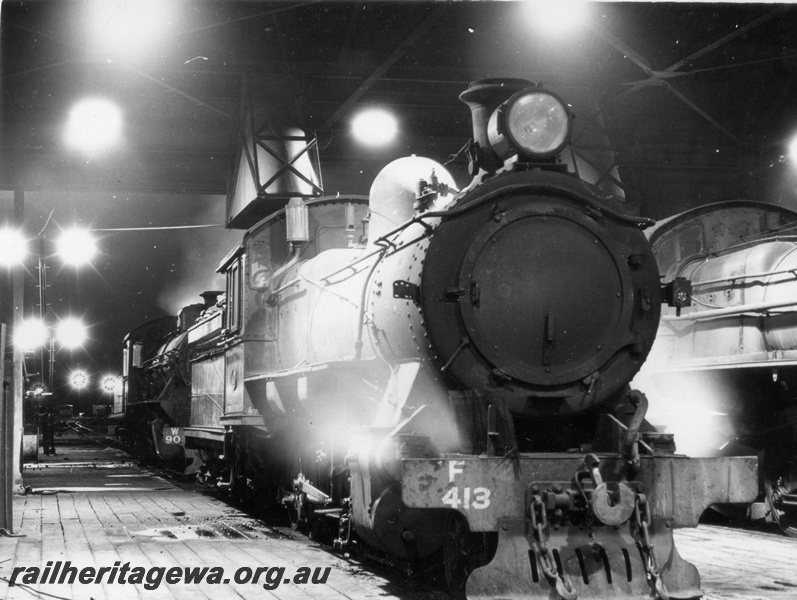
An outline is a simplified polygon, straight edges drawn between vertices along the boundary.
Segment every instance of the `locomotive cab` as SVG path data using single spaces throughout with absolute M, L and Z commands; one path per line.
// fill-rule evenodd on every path
M 263 496 L 262 490 L 276 486 L 290 491 L 293 477 L 303 467 L 313 474 L 327 469 L 312 456 L 315 449 L 307 456 L 296 450 L 303 435 L 318 436 L 293 430 L 295 421 L 320 424 L 342 420 L 334 402 L 317 400 L 327 394 L 345 395 L 347 375 L 327 366 L 338 358 L 335 322 L 314 318 L 313 311 L 324 310 L 350 320 L 360 295 L 355 281 L 344 275 L 339 282 L 322 282 L 317 278 L 332 266 L 347 262 L 363 253 L 368 206 L 363 196 L 335 196 L 305 201 L 297 199 L 251 228 L 240 245 L 224 259 L 217 270 L 227 277 L 224 309 L 215 326 L 201 323 L 188 337 L 195 348 L 192 369 L 194 377 L 191 420 L 187 431 L 188 443 L 202 450 L 205 464 L 199 476 L 210 485 L 233 488 L 244 497 Z M 353 355 L 353 333 L 344 332 L 349 337 Z M 374 389 L 367 387 L 360 394 L 372 393 Z M 313 416 L 318 409 L 324 417 Z

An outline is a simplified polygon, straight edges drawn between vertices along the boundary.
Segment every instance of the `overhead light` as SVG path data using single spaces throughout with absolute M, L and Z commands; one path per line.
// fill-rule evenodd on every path
M 797 164 L 797 134 L 791 140 L 788 145 L 788 158 L 792 164 Z
M 56 337 L 60 345 L 66 348 L 76 348 L 82 346 L 87 337 L 86 327 L 79 318 L 70 317 L 63 320 L 58 324 L 56 332 Z
M 528 18 L 538 29 L 546 34 L 559 35 L 577 31 L 587 22 L 589 8 L 587 0 L 527 0 L 523 3 Z
M 135 58 L 151 49 L 155 43 L 166 37 L 172 24 L 172 13 L 175 3 L 162 0 L 89 0 L 86 5 L 86 19 L 85 23 L 88 39 L 94 42 L 98 49 L 111 55 L 126 58 Z
M 101 385 L 103 392 L 111 394 L 116 392 L 119 387 L 120 381 L 118 377 L 113 375 L 106 375 L 102 380 Z
M 86 230 L 78 228 L 73 228 L 62 232 L 56 243 L 57 253 L 66 264 L 76 266 L 90 262 L 97 252 L 96 243 L 92 235 Z
M 352 122 L 352 132 L 355 138 L 361 143 L 370 146 L 383 146 L 389 144 L 395 137 L 398 131 L 398 125 L 394 116 L 390 113 L 382 109 L 368 109 L 356 115 Z
M 88 384 L 89 380 L 87 375 L 84 371 L 80 370 L 76 370 L 71 373 L 70 378 L 70 382 L 72 386 L 76 389 L 81 389 L 85 388 Z
M 46 325 L 41 319 L 27 319 L 20 322 L 15 329 L 14 336 L 14 342 L 21 350 L 26 351 L 35 349 L 42 346 L 47 342 L 48 332 Z
M 65 134 L 65 140 L 67 145 L 80 152 L 90 155 L 95 155 L 101 152 L 112 148 L 120 142 L 122 131 L 122 117 L 121 112 L 117 105 L 110 101 L 102 98 L 88 98 L 81 101 L 73 107 L 69 114 Z
M 24 235 L 20 231 L 9 228 L 2 228 L 0 231 L 0 265 L 10 266 L 22 263 L 27 253 L 27 241 Z

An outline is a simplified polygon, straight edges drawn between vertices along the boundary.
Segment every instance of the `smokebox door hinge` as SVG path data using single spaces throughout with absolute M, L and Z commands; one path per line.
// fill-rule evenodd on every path
M 420 303 L 420 290 L 419 285 L 403 280 L 397 280 L 393 282 L 393 296 L 394 298 L 411 300 L 414 304 L 419 305 Z

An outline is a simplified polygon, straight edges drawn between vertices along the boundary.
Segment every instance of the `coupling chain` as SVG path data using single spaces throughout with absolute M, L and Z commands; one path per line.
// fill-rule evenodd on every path
M 634 517 L 638 532 L 641 532 L 641 539 L 637 539 L 637 543 L 644 557 L 643 564 L 646 572 L 646 576 L 649 584 L 653 590 L 655 597 L 660 600 L 669 600 L 669 594 L 662 580 L 654 549 L 655 547 L 651 542 L 649 534 L 649 530 L 652 520 L 645 494 L 638 493 L 635 498 L 634 511 Z
M 534 494 L 530 508 L 531 523 L 535 532 L 539 548 L 539 562 L 544 575 L 550 584 L 555 587 L 556 591 L 563 600 L 577 600 L 578 595 L 571 582 L 564 575 L 559 573 L 551 552 L 546 543 L 546 534 L 548 527 L 546 508 L 540 495 Z

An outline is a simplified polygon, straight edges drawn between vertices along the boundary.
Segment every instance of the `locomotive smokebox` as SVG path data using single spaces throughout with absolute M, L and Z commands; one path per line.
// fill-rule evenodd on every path
M 653 342 L 659 317 L 658 269 L 636 219 L 622 214 L 619 209 L 567 174 L 532 170 L 494 178 L 457 202 L 435 232 L 425 257 L 419 296 L 428 337 L 441 368 L 466 389 L 500 389 L 514 415 L 532 420 L 574 416 L 609 400 L 627 384 L 643 362 Z

